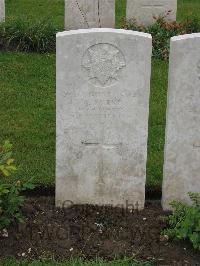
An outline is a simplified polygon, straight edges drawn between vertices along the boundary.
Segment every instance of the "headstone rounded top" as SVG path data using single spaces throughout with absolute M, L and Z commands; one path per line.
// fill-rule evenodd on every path
M 196 38 L 200 38 L 200 33 L 193 33 L 191 34 L 186 34 L 172 37 L 171 39 L 171 43 L 172 42 L 183 40 L 187 40 Z
M 131 35 L 145 38 L 152 39 L 152 38 L 151 34 L 142 32 L 135 31 L 129 30 L 120 29 L 102 28 L 94 28 L 90 29 L 82 29 L 74 30 L 59 32 L 56 35 L 57 38 L 72 35 L 84 34 L 95 33 L 111 33 Z

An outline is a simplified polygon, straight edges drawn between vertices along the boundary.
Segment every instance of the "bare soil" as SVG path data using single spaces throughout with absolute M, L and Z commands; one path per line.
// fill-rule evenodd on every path
M 74 257 L 83 256 L 88 259 L 99 257 L 109 260 L 116 258 L 123 258 L 124 256 L 137 258 L 139 260 L 151 260 L 155 261 L 157 265 L 200 265 L 200 252 L 194 250 L 189 242 L 171 242 L 165 238 L 160 236 L 160 231 L 166 227 L 165 217 L 169 213 L 163 212 L 159 200 L 147 201 L 145 209 L 141 211 L 126 209 L 114 208 L 107 206 L 100 207 L 87 205 L 81 206 L 72 206 L 65 210 L 55 208 L 54 201 L 54 197 L 33 197 L 28 199 L 23 208 L 24 222 L 13 224 L 6 232 L 0 231 L 0 257 L 14 256 L 18 258 L 24 257 L 30 259 L 35 259 L 54 256 L 58 260 Z

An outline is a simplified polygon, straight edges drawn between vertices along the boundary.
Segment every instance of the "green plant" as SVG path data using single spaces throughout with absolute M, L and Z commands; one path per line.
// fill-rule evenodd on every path
M 168 59 L 170 47 L 170 38 L 177 35 L 184 34 L 185 32 L 182 25 L 176 21 L 172 22 L 167 22 L 165 21 L 165 17 L 160 17 L 158 18 L 157 18 L 155 23 L 151 26 L 147 27 L 145 31 L 151 34 L 152 35 L 153 51 L 153 57 L 159 59 Z
M 126 29 L 140 31 L 148 33 L 152 35 L 153 49 L 153 57 L 157 59 L 168 59 L 169 54 L 170 38 L 174 36 L 186 33 L 186 28 L 185 30 L 182 24 L 175 21 L 171 22 L 167 22 L 165 18 L 169 15 L 169 11 L 166 15 L 158 17 L 154 17 L 155 23 L 151 24 L 153 25 L 147 26 L 137 25 L 136 21 L 135 20 L 131 20 L 126 23 L 125 21 L 124 26 Z
M 19 181 L 18 181 L 13 184 L 9 185 L 10 184 L 6 184 L 0 183 L 0 229 L 7 227 L 13 220 L 18 219 L 16 220 L 21 220 L 22 218 L 20 208 L 23 204 L 24 198 L 21 194 L 21 192 L 27 189 L 31 189 L 35 186 L 30 182 L 23 183 Z M 0 146 L 0 177 L 4 176 L 8 177 L 9 176 L 17 170 L 16 166 L 14 164 L 14 160 L 12 157 L 12 145 L 9 141 L 5 141 L 4 146 Z
M 168 236 L 172 239 L 180 239 L 178 240 L 185 239 L 189 239 L 191 243 L 192 242 L 194 248 L 200 250 L 200 193 L 188 193 L 193 204 L 190 206 L 180 202 L 174 201 L 171 204 L 173 211 L 172 215 L 169 216 L 168 219 L 169 228 L 164 230 L 163 233 Z
M 8 176 L 17 170 L 16 166 L 14 164 L 14 159 L 12 157 L 12 145 L 9 141 L 5 141 L 5 142 L 2 147 L 0 145 L 0 175 Z

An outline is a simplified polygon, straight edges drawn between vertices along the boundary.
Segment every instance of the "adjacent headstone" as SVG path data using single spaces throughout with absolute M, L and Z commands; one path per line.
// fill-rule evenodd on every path
M 173 200 L 179 200 L 185 202 L 190 203 L 188 192 L 200 192 L 200 33 L 198 34 L 185 35 L 171 38 L 170 63 L 168 100 L 167 123 L 166 133 L 165 154 L 163 190 L 163 196 L 162 203 L 165 210 L 170 209 L 169 203 Z
M 5 19 L 5 1 L 4 0 L 0 0 L 0 22 L 4 21 Z
M 82 29 L 93 28 L 114 28 L 115 26 L 115 0 L 65 0 L 65 29 L 68 30 Z
M 71 202 L 75 204 L 95 204 L 102 205 L 107 204 L 128 206 L 132 205 L 140 209 L 144 208 L 146 168 L 149 100 L 152 41 L 149 34 L 130 31 L 109 29 L 91 29 L 87 30 L 68 31 L 57 34 L 57 124 L 56 187 L 56 206 L 63 206 L 67 203 Z
M 167 14 L 166 19 L 168 21 L 175 21 L 176 19 L 177 4 L 177 0 L 127 0 L 127 5 L 126 16 L 128 21 L 134 19 L 138 23 L 136 24 L 147 26 L 152 24 L 155 23 L 155 18 L 162 16 Z

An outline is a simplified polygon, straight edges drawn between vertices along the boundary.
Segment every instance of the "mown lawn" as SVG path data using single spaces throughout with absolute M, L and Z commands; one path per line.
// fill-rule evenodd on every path
M 200 0 L 178 0 L 178 7 L 177 20 L 180 21 L 184 21 L 187 16 L 192 16 L 190 15 L 197 17 L 200 21 Z
M 0 52 L 0 108 L 1 120 L 0 127 L 0 142 L 8 138 L 14 145 L 16 161 L 20 166 L 19 170 L 15 177 L 17 179 L 28 179 L 32 177 L 36 183 L 47 184 L 54 184 L 55 176 L 55 55 L 41 54 L 10 53 Z M 163 153 L 164 142 L 165 120 L 168 63 L 164 61 L 153 60 L 152 69 L 150 110 L 148 152 L 147 175 L 147 186 L 153 188 L 161 185 L 162 179 Z M 43 19 L 49 19 L 59 28 L 63 28 L 64 12 L 63 0 L 6 0 L 7 19 L 15 19 L 19 17 L 23 19 L 30 19 L 32 22 Z M 182 19 L 188 14 L 192 13 L 200 16 L 200 0 L 179 0 L 178 11 L 178 18 Z M 116 16 L 118 25 L 121 18 L 125 12 L 125 0 L 117 0 Z
M 17 180 L 19 178 L 27 179 L 33 177 L 36 182 L 43 183 L 54 183 L 55 155 L 55 55 L 48 55 L 13 53 L 0 53 L 0 82 L 1 86 L 0 101 L 1 102 L 0 109 L 1 116 L 0 131 L 0 138 L 1 142 L 5 139 L 9 139 L 14 145 L 16 161 L 20 164 L 20 168 L 16 176 Z
M 32 23 L 39 21 L 37 20 L 51 21 L 57 28 L 62 29 L 64 28 L 64 0 L 5 0 L 6 8 L 6 19 L 9 20 L 14 20 L 19 19 L 26 20 L 34 22 Z

